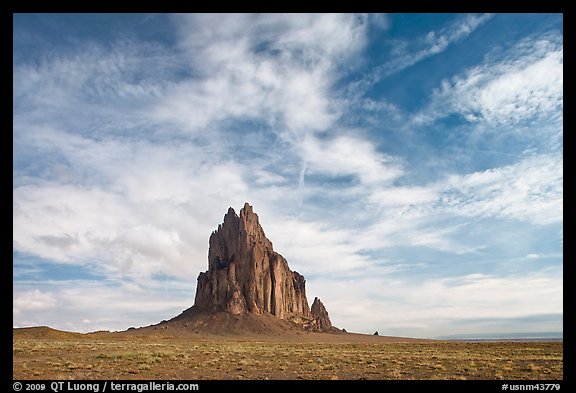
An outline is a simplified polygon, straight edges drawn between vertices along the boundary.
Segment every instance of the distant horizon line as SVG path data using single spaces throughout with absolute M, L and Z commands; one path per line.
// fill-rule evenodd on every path
M 464 334 L 466 333 L 437 336 L 425 338 L 426 337 L 398 336 L 398 337 L 430 339 L 435 340 L 522 340 L 563 340 L 563 331 L 559 331 L 555 332 L 523 332 L 501 333 L 476 333 Z M 47 328 L 64 332 L 85 334 L 96 333 L 104 331 L 113 332 L 121 332 L 129 330 L 133 327 L 122 330 L 99 330 L 83 332 L 64 330 L 46 325 L 37 325 L 35 326 L 13 326 L 13 329 Z M 368 333 L 363 333 L 350 331 L 346 333 L 359 334 L 371 335 Z M 389 336 L 386 334 L 382 334 L 382 336 Z
M 457 334 L 445 335 L 434 337 L 435 339 L 456 340 L 460 340 L 464 339 L 471 340 L 489 340 L 504 339 L 508 340 L 521 339 L 563 339 L 563 331 L 559 331 L 555 332 L 522 332 L 500 333 L 501 332 L 493 333 L 483 333 Z

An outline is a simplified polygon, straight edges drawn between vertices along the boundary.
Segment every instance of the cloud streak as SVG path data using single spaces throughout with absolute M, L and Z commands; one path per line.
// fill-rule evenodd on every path
M 411 42 L 402 41 L 396 42 L 392 50 L 394 54 L 392 59 L 377 67 L 360 81 L 358 86 L 362 86 L 362 90 L 366 90 L 379 81 L 397 73 L 418 63 L 428 58 L 439 54 L 445 51 L 451 45 L 465 39 L 473 32 L 492 18 L 494 14 L 482 14 L 478 15 L 467 15 L 460 18 L 446 27 L 437 31 L 431 30 L 426 35 Z
M 483 121 L 494 127 L 499 125 L 512 126 L 525 121 L 533 121 L 542 115 L 546 118 L 555 113 L 563 111 L 563 45 L 560 37 L 552 35 L 536 40 L 526 40 L 516 45 L 511 52 L 506 52 L 508 57 L 495 62 L 491 61 L 467 70 L 463 76 L 458 76 L 443 81 L 441 87 L 435 91 L 431 107 L 427 109 L 424 119 L 428 120 L 454 113 L 460 114 L 470 122 Z

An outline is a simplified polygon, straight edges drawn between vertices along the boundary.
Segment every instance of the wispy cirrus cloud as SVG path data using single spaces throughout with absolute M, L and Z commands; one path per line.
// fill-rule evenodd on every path
M 153 113 L 159 120 L 176 122 L 181 129 L 201 129 L 209 124 L 231 118 L 264 120 L 279 134 L 289 138 L 311 131 L 329 128 L 338 115 L 339 109 L 329 97 L 329 91 L 339 64 L 361 50 L 365 40 L 366 21 L 351 14 L 318 14 L 266 15 L 241 14 L 237 15 L 187 15 L 177 17 L 180 37 L 180 46 L 198 78 L 193 77 L 171 90 Z
M 450 212 L 469 216 L 496 217 L 512 219 L 544 225 L 551 223 L 560 223 L 563 219 L 563 158 L 555 155 L 549 156 L 541 155 L 527 158 L 514 165 L 488 170 L 450 179 L 446 184 L 446 188 L 441 197 Z
M 90 118 L 95 115 L 94 110 L 98 110 L 102 114 L 113 114 L 120 110 L 124 111 L 125 117 L 129 117 L 129 109 L 146 103 L 146 99 L 160 96 L 174 74 L 182 66 L 181 58 L 172 51 L 157 45 L 133 42 L 129 40 L 116 40 L 107 48 L 97 43 L 88 43 L 82 51 L 64 54 L 50 53 L 37 62 L 18 64 L 14 69 L 13 75 L 14 95 L 14 107 L 16 116 L 25 111 L 27 115 L 41 110 L 40 114 L 54 113 L 76 105 L 78 111 L 72 119 L 80 117 Z
M 446 50 L 449 46 L 466 38 L 475 30 L 484 24 L 492 18 L 494 14 L 480 14 L 478 15 L 465 15 L 459 18 L 445 27 L 437 31 L 431 30 L 427 34 L 412 41 L 401 40 L 394 43 L 392 51 L 392 58 L 369 73 L 355 86 L 362 91 L 365 90 L 377 82 L 416 64 L 430 57 L 441 53 Z
M 454 113 L 459 114 L 471 122 L 482 121 L 493 127 L 502 126 L 513 126 L 519 123 L 547 118 L 561 112 L 563 107 L 563 46 L 561 37 L 553 34 L 536 39 L 532 37 L 517 44 L 512 50 L 500 55 L 495 59 L 489 59 L 481 65 L 468 69 L 463 74 L 444 80 L 439 88 L 434 92 L 431 103 L 415 120 L 428 122 Z

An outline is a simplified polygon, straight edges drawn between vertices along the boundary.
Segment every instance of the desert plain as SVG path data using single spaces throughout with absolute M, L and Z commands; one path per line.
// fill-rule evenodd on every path
M 371 380 L 454 379 L 563 380 L 563 341 L 522 341 L 476 342 L 428 340 L 355 334 L 295 333 L 268 335 L 147 334 L 113 333 L 104 332 L 85 334 L 64 332 L 44 327 L 13 330 L 13 379 L 66 379 L 239 380 L 350 380 L 366 379 Z

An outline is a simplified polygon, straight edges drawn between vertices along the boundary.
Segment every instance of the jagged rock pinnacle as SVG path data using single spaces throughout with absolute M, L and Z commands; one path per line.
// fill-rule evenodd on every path
M 281 319 L 299 321 L 312 318 L 306 297 L 304 276 L 290 270 L 285 259 L 273 250 L 272 242 L 267 238 L 251 205 L 246 202 L 239 215 L 230 207 L 218 229 L 212 233 L 209 240 L 208 271 L 199 275 L 194 307 L 203 310 L 220 310 L 235 314 L 250 313 L 254 314 L 269 313 Z
M 328 313 L 325 307 L 318 297 L 315 297 L 314 301 L 311 308 L 311 313 L 312 317 L 316 323 L 318 331 L 328 331 L 332 329 L 332 324 L 329 317 Z

